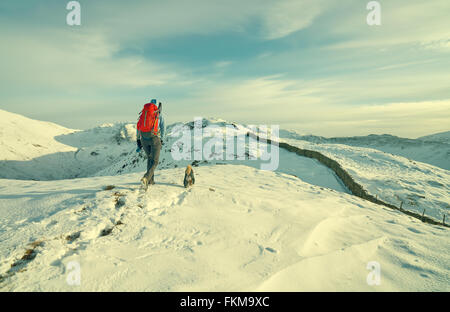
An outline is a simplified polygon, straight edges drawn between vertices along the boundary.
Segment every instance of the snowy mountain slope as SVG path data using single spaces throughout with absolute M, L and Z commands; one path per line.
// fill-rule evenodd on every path
M 283 150 L 279 150 L 279 156 L 277 172 L 289 174 L 299 177 L 304 181 L 312 184 L 329 188 L 343 192 L 349 192 L 341 182 L 334 174 L 331 170 L 314 160 L 307 158 L 298 156 Z M 209 155 L 205 148 L 203 151 L 202 160 L 198 161 L 198 165 L 234 164 L 241 165 L 246 165 L 255 168 L 261 168 L 261 164 L 268 161 L 261 161 L 261 150 L 269 151 L 270 149 L 266 144 L 262 143 L 258 146 L 253 146 L 247 141 L 245 144 L 245 154 L 243 158 L 237 155 L 236 139 L 234 142 L 234 150 L 228 151 L 225 143 L 212 151 L 217 156 L 222 155 L 222 159 L 205 159 L 205 155 Z M 189 160 L 174 160 L 172 151 L 179 145 L 178 142 L 183 133 L 181 128 L 184 124 L 179 123 L 168 127 L 164 145 L 161 151 L 159 168 L 167 168 L 184 167 L 195 159 L 195 150 L 196 146 L 194 141 L 197 136 L 194 129 L 189 129 L 189 136 L 192 138 L 190 147 L 184 147 L 189 156 Z M 141 172 L 146 170 L 146 161 L 142 151 L 140 155 L 135 153 L 135 143 L 133 140 L 130 147 L 132 151 L 110 166 L 96 173 L 96 176 L 113 175 L 136 172 Z M 233 125 L 223 120 L 210 118 L 212 119 L 203 119 L 203 131 L 201 141 L 201 146 L 206 146 L 213 138 L 217 138 L 221 141 L 224 140 L 226 131 L 224 127 Z M 242 125 L 234 124 L 233 129 L 228 129 L 233 136 L 244 135 L 252 129 Z M 134 128 L 134 124 L 129 126 Z
M 57 152 L 32 159 L 31 161 L 0 161 L 0 177 L 4 178 L 45 180 L 97 176 L 110 176 L 145 171 L 146 163 L 143 151 L 139 155 L 135 151 L 135 124 L 122 123 L 105 125 L 84 131 L 64 130 L 62 135 L 58 130 L 56 138 L 51 136 L 55 133 L 44 128 L 48 147 L 51 141 L 67 152 Z M 339 144 L 313 143 L 304 140 L 292 139 L 293 143 L 308 149 L 323 151 L 344 166 L 354 178 L 372 194 L 387 202 L 399 206 L 402 201 L 403 208 L 421 213 L 426 209 L 425 215 L 441 221 L 444 214 L 448 214 L 450 202 L 448 191 L 450 183 L 449 173 L 445 170 L 372 149 Z M 294 175 L 306 182 L 344 192 L 349 192 L 332 171 L 316 161 L 280 149 L 278 172 Z M 193 161 L 196 146 L 193 141 L 197 134 L 192 122 L 186 124 L 178 123 L 169 126 L 160 158 L 160 169 L 184 167 Z M 260 161 L 261 150 L 270 150 L 262 142 L 259 147 L 245 142 L 245 157 L 239 158 L 236 150 L 226 151 L 226 145 L 220 146 L 214 152 L 215 156 L 221 154 L 236 160 L 203 160 L 198 162 L 199 166 L 221 164 L 238 164 L 260 169 L 264 161 Z M 224 131 L 230 131 L 233 135 L 244 134 L 254 129 L 247 126 L 227 122 L 222 119 L 202 119 L 201 125 L 202 147 L 213 138 L 223 139 Z M 174 160 L 172 151 L 178 146 L 184 125 L 188 125 L 189 135 L 193 138 L 191 146 L 186 148 L 190 156 L 190 160 Z M 27 124 L 38 123 L 37 127 L 48 127 L 47 123 L 26 120 Z M 282 130 L 280 135 L 286 137 L 288 132 Z M 18 127 L 27 128 L 17 120 Z M 203 157 L 209 153 L 204 150 Z
M 438 134 L 416 139 L 410 139 L 389 135 L 375 135 L 348 137 L 327 138 L 318 136 L 300 134 L 295 131 L 289 131 L 283 130 L 279 132 L 281 138 L 302 140 L 318 144 L 341 144 L 351 146 L 372 148 L 383 152 L 401 156 L 413 160 L 422 162 L 448 170 L 450 170 L 450 147 L 449 132 Z
M 146 195 L 139 192 L 137 184 L 146 166 L 143 154 L 136 154 L 135 129 L 133 124 L 111 124 L 83 131 L 56 128 L 50 131 L 48 124 L 37 122 L 42 145 L 52 147 L 49 153 L 37 152 L 30 161 L 25 157 L 14 159 L 9 153 L 0 166 L 0 187 L 0 290 L 152 290 L 369 290 L 448 290 L 449 281 L 447 229 L 427 224 L 387 208 L 370 203 L 349 194 L 331 170 L 313 160 L 280 149 L 279 168 L 274 172 L 260 170 L 262 164 L 268 161 L 257 160 L 268 147 L 263 143 L 258 146 L 245 142 L 243 157 L 219 145 L 202 156 L 223 154 L 239 160 L 203 160 L 194 163 L 197 180 L 195 187 L 188 190 L 181 187 L 184 167 L 193 160 L 173 160 L 173 149 L 180 148 L 181 123 L 169 126 L 154 184 Z M 439 219 L 448 210 L 449 171 L 370 149 L 338 144 L 316 144 L 302 140 L 291 139 L 286 141 L 299 147 L 317 150 L 337 160 L 364 187 L 386 201 L 403 200 L 405 209 L 420 209 L 427 206 L 427 212 Z M 222 140 L 225 125 L 235 134 L 245 134 L 253 128 L 216 119 L 201 121 L 203 133 L 201 147 L 214 138 Z M 382 271 L 382 285 L 374 288 L 366 283 L 368 261 L 379 261 Z M 81 264 L 82 286 L 70 286 L 65 282 L 71 268 L 65 267 L 72 260 Z M 28 119 L 24 126 L 18 118 L 15 125 L 8 124 L 8 134 L 1 136 L 13 151 L 25 145 L 10 145 L 11 129 L 27 127 Z M 187 123 L 189 134 L 198 139 L 193 123 Z M 198 148 L 192 144 L 186 149 L 191 158 Z M 24 136 L 23 141 L 33 144 L 29 136 Z M 109 184 L 117 186 L 111 190 L 103 190 Z M 30 179 L 59 181 L 25 181 Z
M 39 121 L 27 118 L 23 116 L 5 111 L 0 109 L 0 161 L 17 161 L 30 160 L 34 158 L 60 152 L 68 152 L 73 151 L 72 147 L 62 144 L 54 138 L 58 136 L 72 133 L 77 130 L 68 129 L 53 123 Z
M 292 176 L 243 166 L 221 165 L 196 167 L 198 179 L 194 188 L 187 190 L 180 186 L 184 168 L 158 170 L 156 178 L 157 183 L 144 195 L 138 191 L 139 174 L 56 181 L 34 181 L 0 180 L 0 273 L 3 277 L 0 286 L 0 291 L 182 291 L 311 290 L 334 291 L 449 291 L 450 279 L 448 260 L 450 241 L 447 229 L 423 223 L 415 219 L 344 193 L 311 185 Z M 369 272 L 367 264 L 375 260 L 381 265 L 381 286 L 369 286 L 366 281 Z M 73 270 L 65 266 L 74 261 L 80 265 L 81 286 L 69 286 L 66 281 Z M 107 184 L 117 185 L 113 190 L 101 190 Z M 28 247 L 30 256 L 20 261 Z
M 419 137 L 418 140 L 421 140 L 429 142 L 439 142 L 443 143 L 450 144 L 450 131 L 445 131 L 447 132 L 443 132 L 430 135 L 427 136 Z
M 105 167 L 109 166 L 111 162 L 123 153 L 124 149 L 118 146 L 122 140 L 128 139 L 127 125 L 123 124 L 102 126 L 86 131 L 68 129 L 52 123 L 34 120 L 15 114 L 0 110 L 0 178 L 22 179 L 29 180 L 48 180 L 74 178 L 80 176 L 87 176 Z M 101 150 L 101 157 L 94 157 L 99 155 Z M 135 140 L 135 133 L 133 139 Z
M 67 179 L 91 176 L 96 172 L 109 166 L 130 151 L 130 142 L 136 140 L 135 128 L 127 124 L 104 125 L 88 130 L 70 130 L 48 123 L 33 120 L 12 114 L 17 117 L 10 122 L 2 120 L 0 128 L 2 148 L 0 154 L 0 178 L 31 180 L 46 180 Z
M 146 163 L 144 152 L 136 154 L 136 131 L 135 124 L 120 123 L 116 124 L 106 124 L 95 128 L 82 131 L 69 130 L 52 138 L 53 132 L 48 132 L 47 142 L 56 142 L 62 150 L 24 161 L 0 161 L 0 178 L 32 180 L 44 180 L 67 179 L 81 177 L 113 175 L 145 171 Z M 347 192 L 346 188 L 341 184 L 339 179 L 334 176 L 333 172 L 316 161 L 281 151 L 278 172 L 295 175 L 310 183 L 340 191 Z M 191 155 L 190 160 L 178 161 L 173 159 L 171 149 L 181 134 L 179 127 L 184 124 L 179 123 L 168 127 L 166 141 L 161 153 L 159 168 L 167 168 L 184 167 L 194 161 L 194 143 L 188 151 Z M 245 149 L 247 158 L 239 161 L 215 160 L 210 161 L 206 160 L 201 161 L 201 165 L 222 164 L 244 164 L 257 168 L 261 168 L 261 161 L 256 159 L 261 155 L 257 147 L 252 147 L 246 144 Z M 223 135 L 224 127 L 231 124 L 219 119 L 204 119 L 203 122 L 210 133 L 205 133 L 202 139 L 203 145 L 216 135 Z M 245 134 L 250 130 L 242 125 L 236 126 L 234 134 Z M 190 133 L 194 138 L 194 130 L 190 128 Z M 221 150 L 225 154 L 225 144 Z M 215 130 L 211 127 L 220 127 Z
M 402 208 L 422 214 L 425 208 L 425 215 L 432 217 L 437 220 L 442 220 L 444 215 L 448 215 L 450 211 L 450 171 L 426 164 L 410 160 L 400 156 L 389 154 L 373 149 L 336 144 L 316 144 L 301 140 L 286 139 L 282 141 L 301 148 L 318 151 L 335 160 L 360 184 L 372 195 L 386 202 L 399 207 L 403 201 Z

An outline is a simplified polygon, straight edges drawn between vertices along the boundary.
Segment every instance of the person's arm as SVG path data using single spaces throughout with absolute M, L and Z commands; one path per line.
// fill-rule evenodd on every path
M 136 131 L 137 145 L 137 152 L 141 152 L 140 151 L 142 148 L 142 146 L 140 138 L 140 131 L 138 130 Z

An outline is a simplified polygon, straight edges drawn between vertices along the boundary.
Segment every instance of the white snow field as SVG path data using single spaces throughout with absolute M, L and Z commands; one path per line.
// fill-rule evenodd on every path
M 282 141 L 301 148 L 318 151 L 335 160 L 361 185 L 371 194 L 386 202 L 402 208 L 422 214 L 425 208 L 425 215 L 442 222 L 444 215 L 448 217 L 450 210 L 450 171 L 399 156 L 386 153 L 373 149 L 336 144 L 317 144 L 299 140 L 286 139 Z
M 280 137 L 288 139 L 294 139 L 319 144 L 338 144 L 359 147 L 364 147 L 381 151 L 385 153 L 401 156 L 413 160 L 430 164 L 450 171 L 450 131 L 414 139 L 403 138 L 391 135 L 375 135 L 348 137 L 326 138 L 318 136 L 306 135 L 293 131 L 288 131 L 284 130 L 280 132 Z
M 443 132 L 417 138 L 420 140 L 431 142 L 438 142 L 450 144 L 450 131 L 445 131 L 447 132 Z
M 144 155 L 135 153 L 135 126 L 130 123 L 105 125 L 85 131 L 67 129 L 53 124 L 36 121 L 0 110 L 0 291 L 355 291 L 450 291 L 450 237 L 448 228 L 427 224 L 409 216 L 351 195 L 332 171 L 318 162 L 280 149 L 280 166 L 275 172 L 260 170 L 262 160 L 255 160 L 266 146 L 245 145 L 246 160 L 201 160 L 195 168 L 196 185 L 189 189 L 182 188 L 184 168 L 191 160 L 174 161 L 171 150 L 180 147 L 181 124 L 170 125 L 153 186 L 144 194 L 138 186 L 146 163 Z M 448 170 L 368 148 L 328 143 L 317 144 L 297 138 L 283 137 L 284 141 L 296 146 L 319 151 L 336 160 L 370 193 L 394 205 L 403 200 L 403 208 L 425 213 L 439 220 L 449 211 L 450 174 Z M 245 134 L 253 128 L 216 119 L 201 121 L 208 132 L 202 138 L 203 144 L 224 134 L 224 126 L 232 126 L 234 134 Z M 369 263 L 374 261 L 380 264 L 380 285 L 369 285 L 367 278 L 373 275 Z M 81 283 L 73 285 L 72 278 L 78 263 Z M 190 154 L 197 152 L 193 144 L 188 150 Z M 227 155 L 235 156 L 236 151 L 226 150 Z M 214 153 L 224 152 L 221 145 Z
M 0 178 L 32 180 L 50 180 L 89 176 L 98 171 L 108 166 L 130 150 L 130 146 L 120 145 L 124 141 L 130 142 L 131 138 L 136 139 L 135 129 L 129 124 L 104 125 L 85 131 L 68 129 L 51 123 L 33 120 L 19 115 L 0 110 Z M 96 157 L 100 151 L 100 157 Z
M 395 211 L 368 202 L 348 194 L 311 185 L 289 175 L 259 170 L 245 166 L 222 165 L 196 167 L 197 183 L 191 190 L 180 186 L 183 168 L 160 170 L 154 179 L 158 182 L 146 193 L 140 193 L 137 181 L 141 174 L 42 182 L 10 180 L 0 180 L 0 253 L 1 257 L 0 270 L 4 276 L 0 289 L 4 291 L 283 291 L 450 291 L 449 253 L 450 237 L 446 228 L 430 225 Z M 369 287 L 367 263 L 377 261 L 381 267 L 381 285 Z M 71 271 L 66 265 L 74 261 L 80 264 L 81 282 L 79 286 L 71 286 L 66 281 Z M 35 241 L 34 259 L 19 261 Z M 117 185 L 113 190 L 101 190 L 108 184 Z
M 2 149 L 0 156 L 0 178 L 28 180 L 49 180 L 96 176 L 108 176 L 133 172 L 143 172 L 147 166 L 144 152 L 136 154 L 136 131 L 135 124 L 128 123 L 108 124 L 84 131 L 78 130 L 72 130 L 60 127 L 56 131 L 52 131 L 56 125 L 37 121 L 4 111 L 0 111 L 2 120 L 13 120 L 5 125 L 5 131 L 0 133 L 0 142 Z M 280 159 L 277 171 L 299 176 L 307 182 L 341 191 L 347 191 L 340 181 L 333 172 L 316 161 L 308 158 L 298 156 L 280 149 Z M 159 168 L 184 167 L 193 160 L 174 161 L 172 155 L 171 148 L 183 132 L 178 126 L 184 125 L 180 123 L 167 127 L 167 134 L 166 143 L 161 151 Z M 244 164 L 260 169 L 261 161 L 257 159 L 259 152 L 257 148 L 246 144 L 245 151 L 251 160 L 235 160 L 229 161 L 223 160 L 201 161 L 201 165 L 222 164 Z M 222 120 L 213 119 L 204 120 L 204 126 L 211 126 L 210 132 L 204 134 L 202 139 L 203 145 L 213 137 L 224 134 L 224 126 L 231 125 Z M 233 134 L 246 134 L 250 128 L 240 125 L 234 128 Z M 27 149 L 31 146 L 38 145 L 35 141 L 40 143 L 30 158 L 26 156 Z M 19 142 L 15 133 L 18 127 L 25 130 L 19 137 Z M 194 143 L 187 151 L 194 159 Z M 36 128 L 41 137 L 35 138 L 32 130 Z M 3 147 L 10 149 L 3 157 Z M 220 151 L 225 151 L 225 144 Z M 213 130 L 214 126 L 221 127 Z

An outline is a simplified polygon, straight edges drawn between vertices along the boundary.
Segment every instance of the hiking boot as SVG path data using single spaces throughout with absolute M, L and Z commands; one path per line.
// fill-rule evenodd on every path
M 145 191 L 146 189 L 147 191 L 149 182 L 147 178 L 147 177 L 144 176 L 141 180 L 142 187 Z

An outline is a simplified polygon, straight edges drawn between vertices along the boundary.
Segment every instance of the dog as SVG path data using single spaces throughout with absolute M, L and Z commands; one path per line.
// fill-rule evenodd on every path
M 187 188 L 192 185 L 196 183 L 195 182 L 194 172 L 190 164 L 186 168 L 185 172 L 184 181 L 184 187 Z

